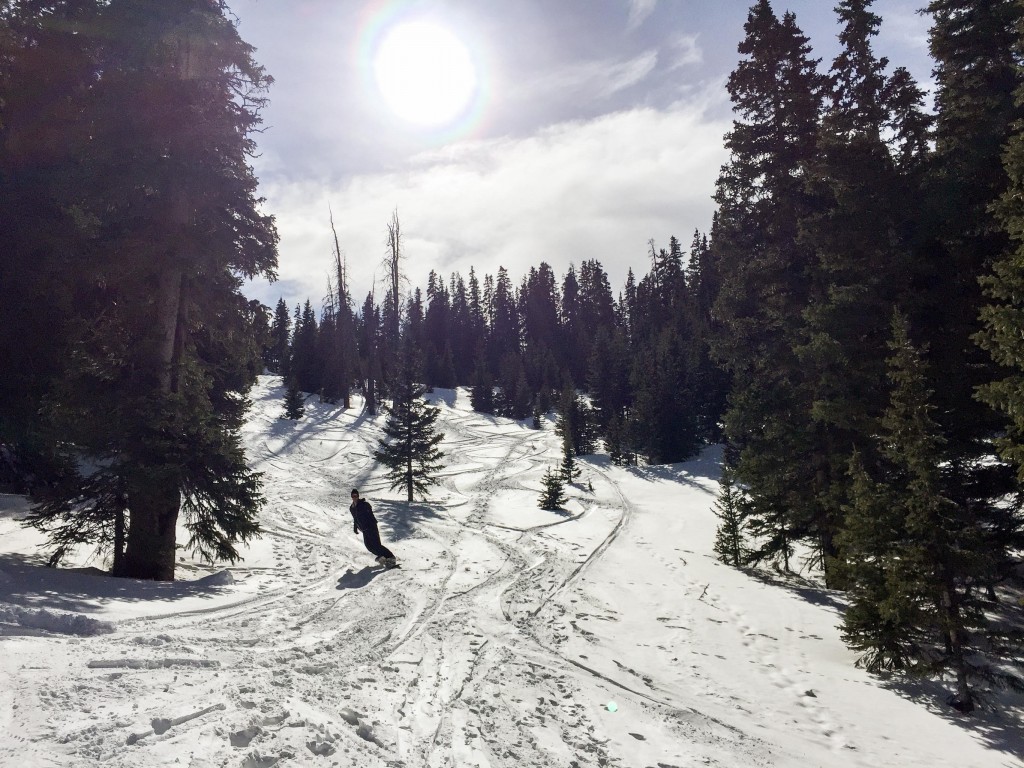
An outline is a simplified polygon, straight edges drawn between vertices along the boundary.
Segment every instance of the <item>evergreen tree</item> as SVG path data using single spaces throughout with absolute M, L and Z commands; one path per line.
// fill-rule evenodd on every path
M 713 303 L 720 286 L 721 279 L 717 272 L 716 261 L 707 237 L 695 231 L 686 272 L 686 282 L 690 296 L 689 345 L 693 361 L 690 366 L 689 377 L 692 389 L 697 433 L 704 442 L 717 443 L 723 440 L 721 421 L 726 408 L 730 379 L 726 372 L 714 362 L 711 352 L 711 341 L 719 325 L 713 313 Z
M 450 297 L 442 279 L 432 269 L 429 275 L 426 293 L 428 304 L 425 312 L 424 321 L 425 380 L 428 386 L 435 386 L 450 388 L 456 385 L 455 373 L 451 352 L 452 335 Z
M 291 352 L 291 360 L 289 366 L 289 375 L 294 377 L 299 388 L 306 392 L 317 392 L 320 388 L 320 369 L 317 351 L 318 343 L 318 324 L 311 302 L 307 299 L 299 312 L 297 308 Z
M 1020 80 L 1019 57 L 1014 46 L 1024 15 L 1024 7 L 1012 0 L 933 0 L 928 7 L 934 18 L 929 43 L 935 63 L 936 109 L 934 161 L 926 190 L 931 209 L 924 225 L 934 235 L 926 252 L 928 281 L 917 308 L 908 311 L 929 351 L 930 388 L 934 391 L 935 416 L 945 440 L 944 461 L 950 471 L 944 475 L 946 495 L 961 508 L 979 510 L 978 525 L 1002 528 L 1007 524 L 999 520 L 1000 500 L 1017 490 L 1014 476 L 992 457 L 994 441 L 1006 433 L 1006 417 L 984 399 L 976 398 L 977 389 L 1007 376 L 985 350 L 969 341 L 984 329 L 981 309 L 986 304 L 979 278 L 992 273 L 996 261 L 1009 253 L 1010 241 L 996 214 L 997 202 L 1009 192 L 1011 182 L 1003 163 L 1002 150 L 1014 133 L 1013 125 L 1024 116 L 1024 105 L 1014 99 Z
M 788 565 L 793 542 L 810 533 L 807 524 L 818 516 L 817 482 L 816 449 L 811 419 L 811 396 L 802 364 L 793 349 L 804 340 L 803 314 L 809 299 L 808 273 L 814 254 L 799 242 L 800 223 L 813 209 L 813 199 L 805 189 L 807 163 L 815 157 L 823 84 L 806 39 L 790 12 L 777 19 L 768 0 L 760 0 L 751 9 L 739 51 L 744 57 L 729 78 L 728 87 L 737 116 L 725 141 L 731 156 L 720 175 L 714 196 L 719 205 L 713 247 L 721 284 L 713 311 L 719 321 L 710 349 L 732 378 L 729 407 L 724 417 L 726 435 L 739 451 L 735 477 L 747 489 L 750 534 L 761 535 L 753 559 L 779 559 Z
M 290 352 L 291 319 L 285 299 L 280 298 L 275 308 L 274 317 L 271 327 L 271 336 L 272 340 L 267 368 L 272 372 L 287 377 Z
M 907 669 L 912 663 L 914 645 L 922 639 L 912 623 L 913 605 L 896 587 L 895 566 L 899 543 L 906 538 L 904 513 L 886 484 L 874 482 L 866 471 L 860 454 L 855 451 L 850 460 L 851 491 L 843 528 L 836 537 L 844 557 L 839 567 L 850 603 L 843 617 L 843 640 L 859 655 L 858 664 L 873 673 Z
M 730 471 L 725 469 L 720 480 L 720 488 L 715 507 L 716 514 L 720 520 L 713 549 L 718 555 L 720 561 L 738 568 L 746 563 L 747 554 L 744 537 L 744 527 L 742 509 L 742 494 L 734 485 Z
M 1018 481 L 1024 481 L 1024 343 L 1019 329 L 1024 328 L 1024 240 L 1024 118 L 1015 124 L 1015 132 L 1007 145 L 1003 158 L 1008 185 L 994 210 L 1012 244 L 994 264 L 992 273 L 982 279 L 989 302 L 982 310 L 981 317 L 985 326 L 975 339 L 1002 369 L 1001 375 L 982 387 L 979 392 L 980 398 L 1010 419 L 1010 431 L 998 441 L 1001 455 L 1017 467 Z M 1018 86 L 1018 101 L 1024 101 L 1024 81 Z M 1024 32 L 1017 42 L 1017 51 L 1024 51 Z
M 504 363 L 511 355 L 518 359 L 521 352 L 520 329 L 520 320 L 511 281 L 505 268 L 501 267 L 498 272 L 497 280 L 493 282 L 492 297 L 489 303 L 490 324 L 488 360 L 491 370 L 499 373 Z
M 414 501 L 414 493 L 425 496 L 429 487 L 438 483 L 436 474 L 443 466 L 444 453 L 437 448 L 443 437 L 437 430 L 435 424 L 440 412 L 438 408 L 429 406 L 423 402 L 424 387 L 416 382 L 418 367 L 413 352 L 407 349 L 402 356 L 392 404 L 384 406 L 388 416 L 384 431 L 387 438 L 380 441 L 380 447 L 374 454 L 375 459 L 387 467 L 392 489 L 405 488 L 409 502 Z
M 243 279 L 275 273 L 277 238 L 272 219 L 259 213 L 255 179 L 248 162 L 268 80 L 218 2 L 114 0 L 71 8 L 25 5 L 13 56 L 37 57 L 36 31 L 55 22 L 73 44 L 51 62 L 56 67 L 66 53 L 72 67 L 84 62 L 76 54 L 88 49 L 88 88 L 65 90 L 63 112 L 75 126 L 57 122 L 46 143 L 71 147 L 75 161 L 64 168 L 62 208 L 73 212 L 80 228 L 73 238 L 76 268 L 67 287 L 54 286 L 55 296 L 76 296 L 61 366 L 48 394 L 47 420 L 72 464 L 97 469 L 69 475 L 74 479 L 36 508 L 32 522 L 45 531 L 64 514 L 83 521 L 97 510 L 108 510 L 115 545 L 114 560 L 118 576 L 173 580 L 178 516 L 192 535 L 187 545 L 207 558 L 237 559 L 235 545 L 259 532 L 256 514 L 262 504 L 259 476 L 247 470 L 239 436 L 249 386 L 260 357 L 252 308 L 239 291 Z M 18 113 L 17 100 L 4 100 L 4 152 L 17 153 L 25 149 L 8 141 L 40 116 L 34 111 Z
M 586 349 L 585 342 L 587 332 L 581 304 L 580 287 L 574 265 L 570 264 L 563 280 L 561 290 L 562 298 L 559 317 L 561 338 L 560 357 L 573 380 L 583 381 Z
M 576 392 L 570 381 L 562 390 L 558 407 L 559 419 L 556 425 L 556 432 L 567 439 L 572 451 L 575 456 L 592 454 L 596 451 L 595 435 L 592 412 L 590 408 L 586 403 Z
M 811 403 L 815 504 L 804 526 L 815 541 L 828 584 L 838 585 L 829 568 L 838 555 L 836 540 L 849 492 L 847 469 L 853 449 L 871 456 L 876 421 L 886 402 L 885 362 L 891 307 L 908 294 L 914 243 L 905 233 L 914 233 L 924 159 L 893 158 L 884 136 L 890 121 L 889 84 L 885 74 L 887 59 L 876 57 L 871 45 L 882 19 L 870 11 L 871 0 L 842 0 L 836 8 L 841 24 L 841 51 L 832 64 L 828 101 L 819 135 L 817 156 L 808 162 L 808 186 L 817 201 L 817 210 L 804 218 L 801 243 L 813 249 L 816 257 L 809 268 L 811 283 L 806 317 L 806 340 L 796 345 L 796 353 L 805 366 Z M 902 85 L 903 108 L 922 112 L 920 89 L 915 103 L 905 100 L 914 87 L 912 79 Z M 916 122 L 923 131 L 928 123 L 922 118 Z
M 894 316 L 889 375 L 892 386 L 891 402 L 882 421 L 883 489 L 858 493 L 846 535 L 853 549 L 848 567 L 853 571 L 855 609 L 844 628 L 844 634 L 863 654 L 866 665 L 908 667 L 911 673 L 928 676 L 951 672 L 957 681 L 953 705 L 965 712 L 974 708 L 975 695 L 971 687 L 972 677 L 1024 690 L 1024 681 L 987 660 L 986 654 L 997 657 L 1017 652 L 1021 646 L 1020 633 L 990 615 L 991 605 L 977 586 L 991 583 L 1009 554 L 999 545 L 999 532 L 984 524 L 984 511 L 961 505 L 945 491 L 955 470 L 944 461 L 945 443 L 927 380 L 927 371 L 920 351 L 910 343 L 906 317 Z M 868 555 L 868 561 L 855 562 L 853 555 Z M 871 621 L 881 619 L 881 626 L 871 626 Z
M 607 436 L 612 422 L 616 417 L 620 418 L 631 404 L 632 394 L 630 379 L 631 358 L 625 335 L 621 330 L 614 328 L 610 332 L 606 329 L 602 328 L 595 337 L 590 357 L 587 382 L 592 401 L 596 426 Z
M 477 367 L 474 375 L 471 392 L 471 402 L 473 410 L 483 413 L 495 414 L 494 385 L 487 368 L 483 354 L 478 357 Z
M 328 295 L 326 299 L 323 316 L 327 329 L 321 328 L 321 353 L 325 358 L 322 364 L 322 389 L 331 403 L 341 400 L 345 409 L 351 408 L 351 388 L 357 377 L 358 355 L 356 340 L 356 325 L 353 313 L 347 265 L 338 240 L 332 213 L 330 221 L 333 238 L 334 251 L 333 280 L 328 280 Z
M 367 296 L 363 304 L 356 330 L 361 377 L 366 411 L 373 416 L 377 413 L 381 372 L 379 347 L 380 329 L 380 314 L 371 292 Z
M 305 396 L 299 389 L 297 384 L 294 379 L 290 379 L 288 384 L 285 397 L 285 410 L 282 418 L 290 420 L 299 420 L 304 416 L 305 410 Z
M 566 483 L 572 483 L 579 476 L 580 472 L 579 468 L 575 460 L 575 451 L 573 447 L 570 433 L 567 430 L 562 432 L 562 448 L 563 456 L 562 463 L 560 468 L 561 476 Z
M 517 420 L 524 419 L 529 415 L 532 398 L 531 390 L 528 384 L 522 359 L 517 353 L 509 353 L 504 358 L 499 369 L 498 385 L 499 389 L 499 397 L 496 410 L 500 415 Z
M 542 480 L 543 490 L 539 500 L 539 505 L 542 510 L 554 511 L 562 509 L 567 500 L 564 490 L 564 485 L 561 474 L 557 472 L 552 472 L 550 468 L 545 472 Z
M 670 463 L 688 459 L 696 453 L 700 444 L 700 437 L 697 431 L 695 397 L 687 364 L 693 360 L 687 353 L 686 344 L 674 328 L 668 327 L 647 342 L 635 355 L 631 381 L 634 401 L 631 415 L 641 437 L 640 450 L 651 464 Z

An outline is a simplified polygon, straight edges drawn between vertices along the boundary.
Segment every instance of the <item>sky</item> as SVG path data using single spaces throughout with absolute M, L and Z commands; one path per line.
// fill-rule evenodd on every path
M 283 296 L 290 306 L 308 299 L 320 307 L 333 258 L 332 214 L 356 305 L 373 289 L 381 300 L 388 222 L 396 209 L 401 225 L 406 290 L 425 286 L 428 272 L 494 274 L 504 265 L 515 283 L 532 267 L 546 260 L 560 277 L 587 258 L 601 261 L 617 293 L 631 267 L 638 276 L 647 272 L 649 240 L 663 248 L 673 234 L 688 246 L 694 231 L 710 229 L 715 178 L 727 157 L 722 141 L 733 119 L 725 83 L 736 64 L 750 2 L 743 0 L 292 0 L 228 0 L 243 39 L 255 47 L 255 58 L 273 78 L 254 165 L 266 211 L 275 215 L 280 236 L 278 281 L 249 283 L 244 292 L 272 306 Z M 884 19 L 874 50 L 930 87 L 931 65 L 927 49 L 928 17 L 917 13 L 925 0 L 877 0 L 873 9 Z M 774 0 L 775 12 L 793 11 L 825 70 L 838 51 L 833 3 L 824 0 Z

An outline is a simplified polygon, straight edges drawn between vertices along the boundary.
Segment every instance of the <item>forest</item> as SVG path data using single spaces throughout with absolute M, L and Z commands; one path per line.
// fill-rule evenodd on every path
M 768 0 L 752 5 L 728 88 L 734 113 L 710 231 L 648 244 L 643 274 L 614 289 L 598 259 L 581 257 L 556 271 L 546 259 L 524 274 L 431 274 L 426 286 L 409 288 L 399 213 L 387 224 L 387 280 L 359 301 L 337 239 L 326 299 L 270 309 L 243 297 L 244 278 L 275 273 L 277 237 L 272 217 L 262 212 L 249 160 L 268 81 L 219 3 L 69 0 L 4 3 L 0 21 L 0 212 L 5 232 L 0 270 L 0 432 L 9 484 L 34 493 L 33 523 L 51 535 L 54 565 L 76 543 L 107 547 L 115 576 L 173 579 L 174 521 L 184 514 L 194 547 L 211 557 L 233 559 L 237 543 L 259 533 L 260 477 L 247 469 L 237 438 L 248 388 L 263 369 L 282 375 L 292 389 L 351 407 L 350 393 L 361 392 L 369 412 L 407 388 L 409 365 L 426 387 L 470 387 L 475 410 L 515 419 L 559 418 L 576 457 L 604 450 L 619 465 L 679 462 L 715 442 L 727 446 L 722 496 L 723 556 L 736 565 L 819 571 L 827 588 L 847 594 L 844 636 L 870 670 L 954 675 L 962 709 L 974 707 L 971 678 L 1020 688 L 1021 616 L 1004 591 L 1020 584 L 1024 531 L 1020 494 L 1024 470 L 1024 7 L 1013 0 L 932 0 L 929 44 L 934 63 L 934 107 L 906 69 L 894 67 L 872 46 L 882 23 L 869 0 L 838 1 L 840 54 L 823 64 L 792 13 L 778 14 Z

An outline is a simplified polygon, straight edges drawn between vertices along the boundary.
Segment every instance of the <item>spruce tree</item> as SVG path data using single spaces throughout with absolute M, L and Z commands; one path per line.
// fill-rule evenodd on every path
M 479 355 L 477 365 L 473 378 L 470 396 L 473 410 L 483 413 L 490 414 L 495 414 L 494 386 L 483 355 Z
M 816 209 L 803 219 L 801 242 L 816 254 L 808 272 L 811 277 L 805 342 L 796 344 L 795 351 L 806 367 L 810 395 L 814 453 L 816 506 L 807 522 L 830 587 L 840 583 L 829 570 L 838 555 L 836 540 L 849 492 L 846 472 L 853 449 L 870 455 L 876 421 L 886 402 L 885 362 L 891 307 L 909 292 L 914 242 L 906 233 L 914 233 L 919 215 L 916 190 L 922 182 L 923 155 L 914 162 L 886 143 L 887 128 L 893 121 L 890 95 L 899 94 L 904 100 L 897 108 L 922 111 L 920 89 L 915 103 L 905 103 L 915 87 L 912 80 L 903 82 L 900 90 L 891 92 L 885 72 L 888 60 L 876 56 L 871 45 L 882 19 L 870 11 L 871 0 L 843 0 L 835 7 L 841 23 L 841 51 L 832 64 L 827 104 L 819 135 L 817 156 L 808 162 L 808 187 L 816 201 Z M 915 122 L 922 130 L 928 125 L 923 116 Z M 910 117 L 902 115 L 903 125 L 910 126 Z
M 74 465 L 97 468 L 39 507 L 33 523 L 44 529 L 60 515 L 105 508 L 112 510 L 111 528 L 118 528 L 117 510 L 128 511 L 122 551 L 113 553 L 119 576 L 173 580 L 179 516 L 192 536 L 186 545 L 205 557 L 237 559 L 236 545 L 259 532 L 256 514 L 263 503 L 258 475 L 247 470 L 239 436 L 249 388 L 259 357 L 251 308 L 239 291 L 243 279 L 275 274 L 277 237 L 272 219 L 259 212 L 255 178 L 248 162 L 268 80 L 219 2 L 114 0 L 80 8 L 56 24 L 81 42 L 68 49 L 71 63 L 80 44 L 90 49 L 89 87 L 65 91 L 63 110 L 88 131 L 89 140 L 81 145 L 57 123 L 51 143 L 75 146 L 75 160 L 61 186 L 75 198 L 61 201 L 82 227 L 76 239 L 75 309 L 62 367 L 52 387 L 46 417 Z M 17 131 L 18 120 L 38 121 L 38 115 L 15 114 L 5 99 L 5 129 Z M 90 495 L 114 486 L 123 490 L 123 503 L 109 504 Z M 24 9 L 40 27 L 52 22 L 49 10 L 34 5 Z
M 1002 369 L 1000 377 L 982 386 L 978 394 L 981 399 L 1007 416 L 1010 421 L 1010 430 L 999 442 L 1001 455 L 1017 467 L 1018 479 L 1024 483 L 1024 343 L 1019 330 L 1024 327 L 1024 118 L 1015 124 L 1013 136 L 1006 146 L 1003 162 L 1008 182 L 1007 188 L 994 208 L 998 220 L 1012 243 L 993 265 L 992 273 L 985 276 L 983 282 L 989 303 L 982 308 L 981 317 L 985 327 L 975 338 Z M 1018 101 L 1024 101 L 1024 80 L 1017 90 Z M 1024 31 L 1017 42 L 1017 50 L 1024 53 Z
M 567 500 L 564 491 L 564 483 L 560 472 L 552 472 L 550 468 L 545 473 L 542 480 L 543 489 L 539 501 L 540 508 L 545 510 L 552 511 L 562 509 Z
M 572 483 L 580 475 L 580 471 L 575 459 L 575 452 L 572 443 L 571 436 L 567 430 L 562 435 L 562 454 L 563 456 L 560 470 L 563 480 L 567 483 Z
M 304 416 L 305 410 L 305 396 L 300 390 L 295 380 L 290 378 L 287 388 L 284 403 L 285 409 L 282 418 L 290 420 L 299 420 Z
M 272 340 L 267 368 L 272 372 L 284 376 L 288 375 L 288 371 L 291 325 L 291 320 L 286 301 L 281 297 L 277 303 L 271 328 L 271 336 Z
M 1013 0 L 933 0 L 928 7 L 935 20 L 928 40 L 935 63 L 936 92 L 935 157 L 926 190 L 931 207 L 925 226 L 934 234 L 927 257 L 928 291 L 921 297 L 919 310 L 910 313 L 929 350 L 931 386 L 934 392 L 937 419 L 945 439 L 946 493 L 959 507 L 976 509 L 979 525 L 999 529 L 1007 525 L 1000 512 L 1001 500 L 1017 490 L 1016 479 L 1000 461 L 993 461 L 993 445 L 1007 430 L 1006 416 L 985 397 L 977 398 L 978 389 L 1005 377 L 1010 372 L 1000 369 L 990 353 L 969 341 L 985 328 L 982 307 L 987 304 L 979 278 L 992 273 L 996 263 L 1010 252 L 1010 237 L 997 216 L 998 201 L 1012 191 L 1002 152 L 1014 133 L 1014 123 L 1024 117 L 1024 105 L 1014 97 L 1020 81 L 1017 41 L 1024 8 Z
M 854 451 L 849 464 L 850 499 L 846 507 L 843 527 L 836 537 L 843 557 L 838 565 L 849 603 L 843 618 L 842 634 L 844 642 L 859 655 L 858 664 L 873 673 L 908 669 L 912 662 L 915 645 L 920 642 L 920 633 L 912 623 L 913 602 L 897 588 L 897 575 L 894 568 L 900 542 L 906 538 L 905 515 L 888 483 L 900 481 L 892 468 L 882 484 L 868 476 L 860 453 Z
M 906 666 L 912 674 L 934 676 L 951 672 L 957 684 L 952 704 L 964 713 L 973 709 L 976 700 L 972 679 L 1024 690 L 1024 681 L 993 661 L 1020 651 L 1020 633 L 992 613 L 992 605 L 979 586 L 992 583 L 1009 554 L 1000 544 L 1000 532 L 984 523 L 984 511 L 960 504 L 947 489 L 956 469 L 945 462 L 946 441 L 940 429 L 921 351 L 910 343 L 906 318 L 898 314 L 894 316 L 890 363 L 891 400 L 881 424 L 883 465 L 882 492 L 870 490 L 855 497 L 861 508 L 855 508 L 847 535 L 854 555 L 868 555 L 868 562 L 851 562 L 856 609 L 844 631 L 871 665 Z M 882 627 L 869 626 L 875 618 L 883 621 Z
M 740 450 L 735 477 L 748 491 L 751 534 L 761 534 L 753 559 L 778 559 L 788 564 L 794 541 L 810 534 L 809 522 L 817 516 L 816 476 L 814 428 L 810 421 L 811 395 L 803 365 L 793 349 L 804 340 L 804 314 L 809 298 L 808 272 L 814 253 L 799 241 L 800 223 L 813 208 L 813 199 L 806 190 L 806 165 L 815 157 L 823 84 L 806 39 L 791 12 L 778 19 L 767 0 L 760 0 L 751 8 L 739 52 L 744 56 L 728 80 L 736 118 L 725 142 L 731 156 L 720 175 L 714 196 L 719 205 L 713 248 L 721 283 L 713 311 L 719 321 L 712 340 L 711 351 L 732 377 L 729 407 L 724 417 L 727 438 Z
M 720 521 L 713 549 L 718 555 L 720 561 L 738 568 L 746 563 L 747 549 L 745 544 L 742 508 L 743 499 L 742 494 L 734 485 L 731 471 L 725 469 L 720 480 L 720 489 L 715 505 L 715 511 Z
M 381 439 L 379 448 L 374 454 L 375 459 L 386 466 L 392 489 L 405 488 L 408 502 L 414 501 L 414 494 L 426 495 L 429 487 L 438 483 L 436 474 L 443 466 L 444 453 L 437 448 L 444 436 L 437 432 L 435 424 L 440 412 L 438 408 L 427 405 L 422 399 L 425 388 L 416 381 L 419 368 L 413 352 L 407 348 L 403 353 L 394 386 L 392 403 L 384 406 L 388 417 L 384 430 L 387 439 Z

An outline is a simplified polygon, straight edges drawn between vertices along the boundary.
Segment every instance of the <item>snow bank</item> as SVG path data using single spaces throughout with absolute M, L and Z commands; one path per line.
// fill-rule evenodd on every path
M 197 585 L 210 586 L 225 586 L 235 584 L 235 579 L 229 570 L 223 570 L 198 579 L 193 583 Z
M 52 612 L 44 609 L 33 610 L 12 606 L 0 606 L 0 624 L 10 624 L 57 633 L 84 636 L 93 636 L 115 632 L 115 623 L 90 618 L 81 614 Z

